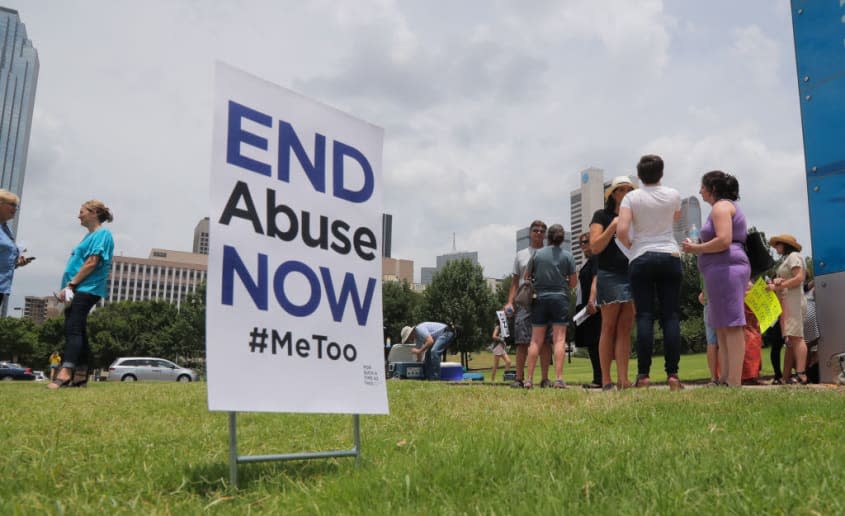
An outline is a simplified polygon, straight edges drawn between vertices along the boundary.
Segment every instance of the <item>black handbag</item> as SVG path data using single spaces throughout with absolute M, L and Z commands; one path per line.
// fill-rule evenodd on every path
M 764 234 L 755 230 L 750 230 L 747 235 L 745 245 L 745 249 L 749 260 L 751 271 L 751 277 L 755 278 L 763 274 L 774 266 L 775 261 L 771 255 L 766 243 Z
M 524 308 L 530 308 L 535 297 L 533 271 L 534 256 L 532 255 L 526 267 L 524 282 L 519 286 L 514 298 L 514 303 Z

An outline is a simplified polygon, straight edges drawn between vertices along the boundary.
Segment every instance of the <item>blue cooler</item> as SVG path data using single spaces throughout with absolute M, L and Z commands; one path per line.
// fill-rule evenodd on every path
M 460 363 L 448 362 L 441 363 L 440 378 L 441 381 L 463 381 L 463 367 Z
M 423 363 L 417 362 L 393 362 L 389 364 L 389 378 L 412 379 L 421 380 L 425 378 L 423 366 Z

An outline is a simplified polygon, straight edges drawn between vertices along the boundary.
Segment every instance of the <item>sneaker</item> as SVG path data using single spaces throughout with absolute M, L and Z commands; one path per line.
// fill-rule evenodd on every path
M 674 391 L 681 390 L 685 388 L 677 376 L 673 375 L 668 377 L 668 383 L 670 390 Z
M 552 382 L 548 379 L 543 379 L 540 385 L 541 388 L 547 388 L 552 387 Z
M 605 384 L 602 388 L 602 391 L 608 392 L 616 390 L 615 389 L 615 385 L 612 383 L 607 383 L 609 384 Z
M 559 389 L 563 389 L 567 388 L 567 386 L 564 381 L 560 380 L 556 380 L 553 385 L 554 388 Z
M 516 380 L 509 386 L 512 388 L 518 388 L 520 389 L 524 387 L 523 382 L 522 380 Z

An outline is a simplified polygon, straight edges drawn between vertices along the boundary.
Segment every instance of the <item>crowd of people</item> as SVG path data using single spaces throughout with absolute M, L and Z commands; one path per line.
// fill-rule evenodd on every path
M 536 362 L 541 361 L 541 386 L 566 387 L 562 371 L 567 327 L 574 314 L 569 314 L 569 291 L 576 287 L 576 313 L 582 312 L 574 339 L 577 346 L 588 350 L 593 373 L 592 381 L 582 387 L 607 391 L 650 386 L 655 324 L 659 320 L 663 335 L 666 383 L 672 391 L 685 388 L 680 378 L 682 252 L 695 255 L 702 280 L 702 293 L 710 384 L 737 387 L 744 383 L 758 383 L 762 335 L 756 318 L 744 301 L 751 284 L 751 268 L 745 245 L 748 224 L 739 203 L 739 183 L 735 177 L 720 170 L 703 174 L 699 194 L 712 208 L 697 238 L 688 238 L 679 245 L 672 229 L 681 215 L 681 195 L 676 189 L 661 185 L 665 164 L 659 155 L 645 155 L 637 165 L 638 187 L 626 176 L 615 177 L 604 192 L 605 206 L 594 213 L 587 233 L 580 235 L 579 244 L 586 263 L 576 272 L 572 254 L 560 247 L 564 239 L 564 228 L 537 220 L 530 224 L 530 246 L 518 252 L 514 262 L 513 279 L 503 311 L 512 316 L 516 358 L 516 378 L 511 387 L 532 388 Z M 777 294 L 783 312 L 776 325 L 786 347 L 784 373 L 780 373 L 779 348 L 771 352 L 777 383 L 807 383 L 808 349 L 805 339 L 808 300 L 804 293 L 805 270 L 801 247 L 792 235 L 777 235 L 768 242 L 783 258 L 772 280 L 767 279 L 767 288 Z M 632 384 L 629 374 L 632 329 L 636 322 L 636 376 Z M 533 303 L 517 304 L 518 293 L 526 282 L 533 282 Z M 555 379 L 552 383 L 548 374 L 553 354 Z M 813 320 L 811 334 L 818 340 L 818 330 Z M 616 379 L 612 377 L 612 364 L 616 364 Z

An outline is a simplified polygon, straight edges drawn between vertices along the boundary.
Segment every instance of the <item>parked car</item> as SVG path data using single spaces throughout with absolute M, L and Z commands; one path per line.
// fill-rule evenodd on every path
M 0 362 L 0 380 L 5 381 L 19 380 L 30 381 L 34 380 L 35 376 L 30 369 L 22 367 L 18 364 L 7 362 Z
M 175 381 L 184 382 L 197 381 L 200 377 L 194 370 L 182 367 L 166 359 L 151 357 L 122 357 L 114 361 L 109 368 L 108 381 Z

